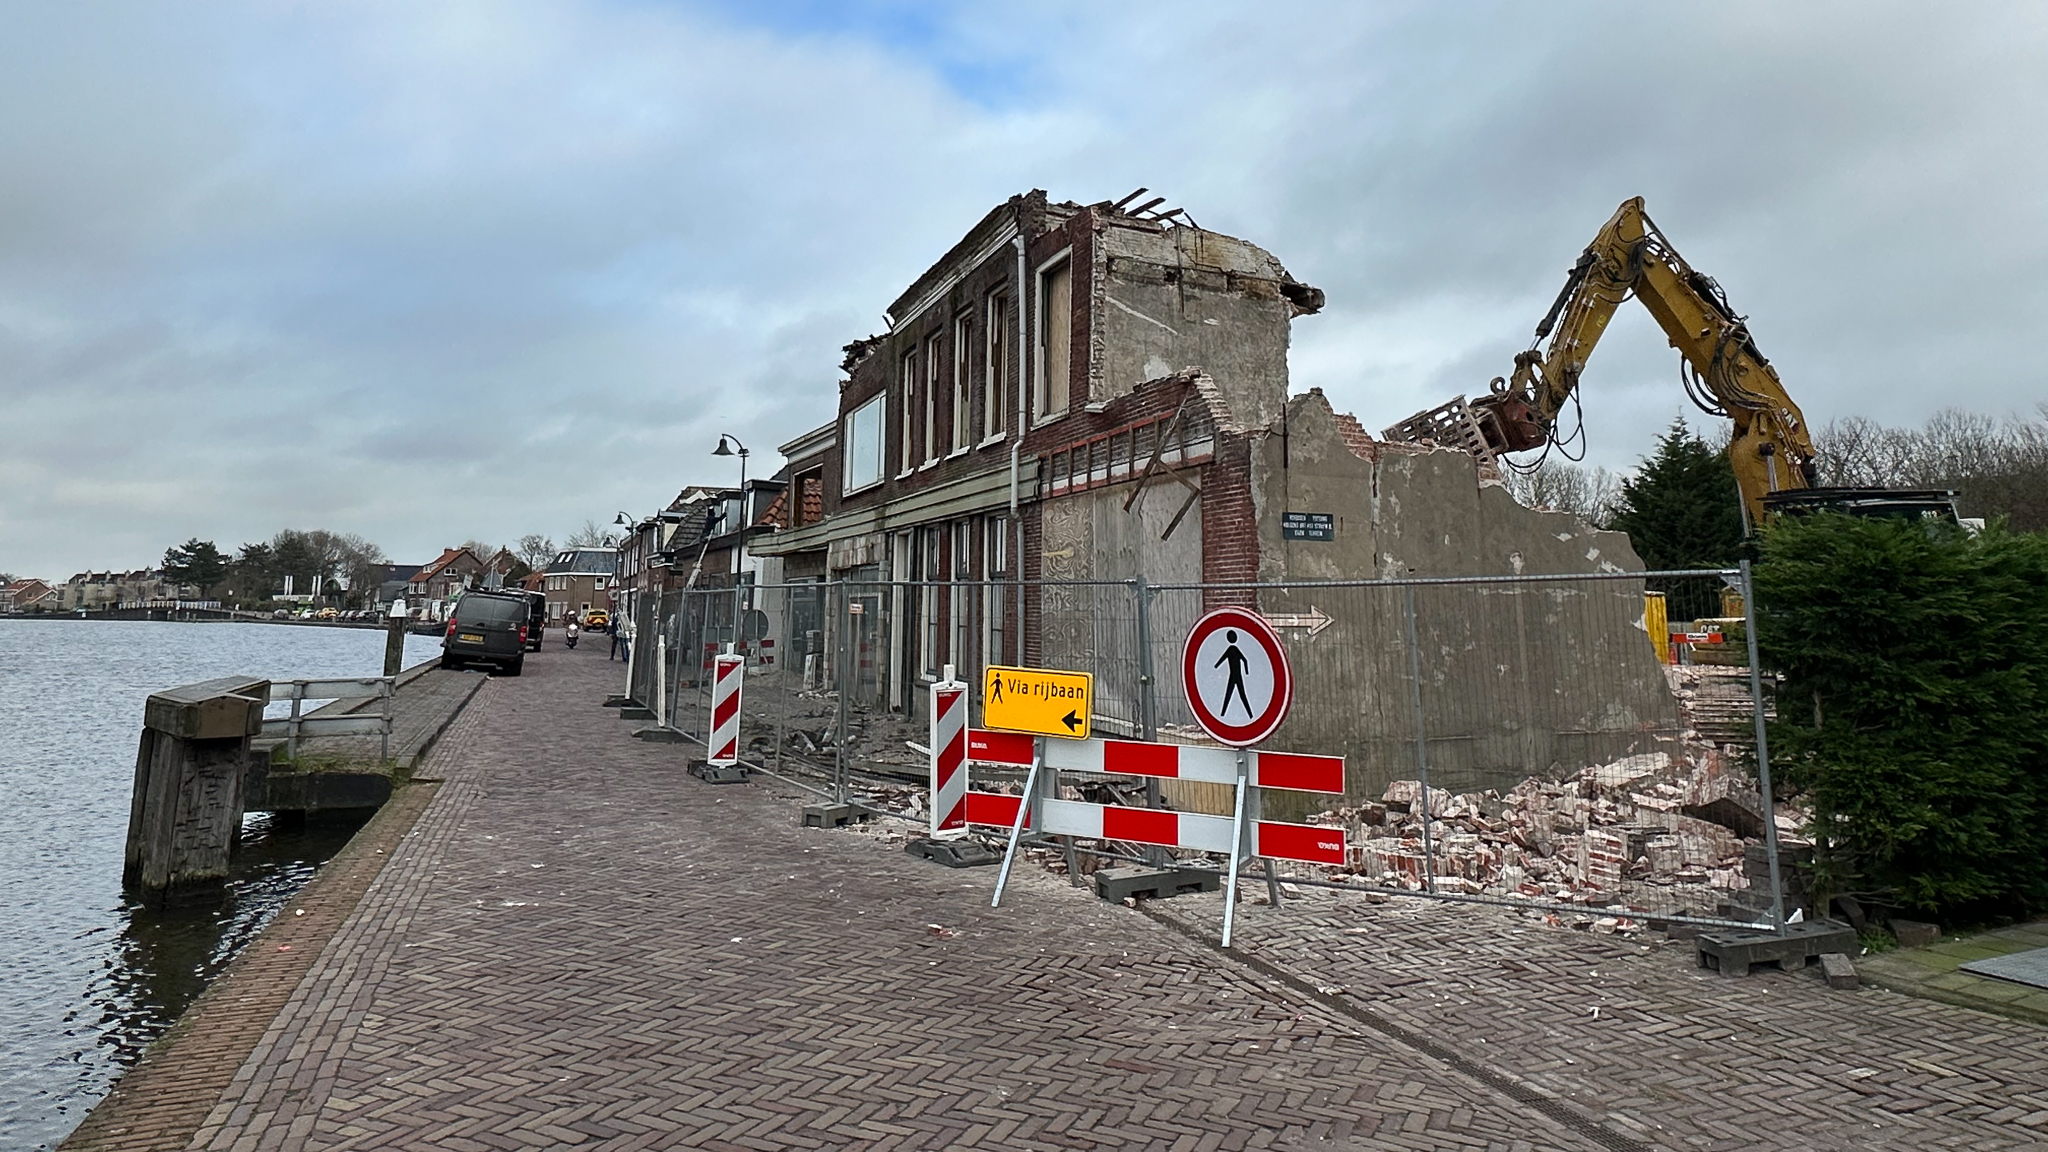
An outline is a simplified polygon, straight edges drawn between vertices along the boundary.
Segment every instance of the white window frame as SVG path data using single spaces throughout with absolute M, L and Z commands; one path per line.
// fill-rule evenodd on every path
M 899 385 L 903 400 L 900 445 L 900 476 L 907 476 L 915 466 L 915 443 L 914 438 L 916 405 L 918 350 L 914 347 L 902 356 L 899 367 Z
M 1006 517 L 988 517 L 983 522 L 983 556 L 982 579 L 988 582 L 983 590 L 983 650 L 986 664 L 999 664 L 1004 658 L 1005 587 L 998 581 L 1007 573 L 1007 561 L 1009 521 Z
M 1008 321 L 1008 292 L 998 289 L 988 294 L 984 308 L 986 322 L 984 400 L 982 427 L 982 444 L 992 443 L 1001 436 L 1006 427 L 1004 397 L 1012 360 L 1010 329 Z
M 938 460 L 936 400 L 941 373 L 943 346 L 942 333 L 934 331 L 924 342 L 925 374 L 925 389 L 923 443 L 923 464 L 932 464 Z
M 938 654 L 941 625 L 938 610 L 938 583 L 942 578 L 939 566 L 942 525 L 927 525 L 917 530 L 916 555 L 918 588 L 919 636 L 917 669 L 925 679 L 934 679 L 938 670 Z
M 952 586 L 949 590 L 950 637 L 948 655 L 956 670 L 956 676 L 971 683 L 977 681 L 976 666 L 972 658 L 972 603 L 971 586 L 965 582 L 972 579 L 973 539 L 974 521 L 962 518 L 951 525 L 951 570 Z
M 847 414 L 843 436 L 844 451 L 842 459 L 842 495 L 864 490 L 882 482 L 886 475 L 886 409 L 887 395 L 885 391 L 872 397 Z M 864 453 L 858 425 L 865 418 L 871 422 L 872 443 Z M 863 462 L 864 455 L 873 472 L 865 476 L 856 470 Z
M 971 446 L 972 410 L 970 385 L 972 350 L 972 312 L 962 312 L 954 318 L 952 355 L 953 375 L 950 455 L 965 451 Z

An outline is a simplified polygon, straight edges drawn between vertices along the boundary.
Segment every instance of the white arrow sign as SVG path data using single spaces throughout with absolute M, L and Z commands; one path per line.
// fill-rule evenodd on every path
M 1313 637 L 1334 623 L 1333 619 L 1320 612 L 1319 608 L 1312 605 L 1307 614 L 1264 614 L 1263 618 L 1275 628 L 1297 628 L 1306 629 L 1309 636 Z

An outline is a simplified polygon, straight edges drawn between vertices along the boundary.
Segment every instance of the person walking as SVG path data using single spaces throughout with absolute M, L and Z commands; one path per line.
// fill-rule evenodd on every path
M 620 627 L 617 617 L 613 616 L 607 620 L 606 630 L 610 635 L 610 648 L 607 661 L 619 658 L 621 645 Z

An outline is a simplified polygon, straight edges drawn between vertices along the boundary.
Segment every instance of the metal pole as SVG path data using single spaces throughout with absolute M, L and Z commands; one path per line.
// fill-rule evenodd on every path
M 1157 739 L 1156 688 L 1151 628 L 1149 617 L 1153 593 L 1145 578 L 1139 575 L 1131 581 L 1136 598 L 1138 658 L 1140 689 L 1140 715 L 1143 739 L 1149 742 Z M 1156 792 L 1157 784 L 1155 780 L 1148 785 L 1148 791 Z
M 840 640 L 837 646 L 837 705 L 834 774 L 834 801 L 841 804 L 846 803 L 846 745 L 848 733 L 848 702 L 854 663 L 854 622 L 846 577 L 842 576 L 839 582 L 838 608 L 835 619 Z
M 1771 893 L 1772 922 L 1777 935 L 1785 935 L 1786 926 L 1775 811 L 1761 682 L 1755 607 L 1750 560 L 1742 559 L 1740 565 L 1750 686 L 1754 711 L 1754 724 L 1757 747 L 1757 762 Z
M 1425 714 L 1421 685 L 1421 670 L 1415 606 L 1412 587 L 1404 587 L 1404 603 L 1415 727 L 1416 757 L 1423 812 L 1422 837 L 1425 856 L 1424 865 L 1426 890 L 1435 893 L 1433 850 L 1430 825 L 1431 821 L 1427 762 Z
M 1034 756 L 1027 775 L 1019 805 L 1009 833 L 1007 847 L 991 902 L 991 907 L 999 907 L 1016 855 L 1021 835 L 1021 830 L 1033 805 L 1040 771 L 1044 758 L 1045 737 L 1037 737 L 1034 741 Z
M 1131 581 L 1136 601 L 1136 632 L 1138 648 L 1137 664 L 1139 673 L 1141 738 L 1149 743 L 1157 740 L 1156 682 L 1149 615 L 1154 594 L 1142 574 Z M 1146 804 L 1149 809 L 1160 809 L 1163 803 L 1161 785 L 1157 778 L 1148 777 L 1145 782 Z M 1154 867 L 1165 867 L 1171 864 L 1171 853 L 1167 848 L 1154 846 L 1146 849 L 1146 856 Z
M 740 462 L 739 519 L 738 538 L 736 543 L 733 576 L 734 586 L 733 625 L 732 642 L 736 653 L 741 639 L 742 597 L 742 579 L 744 572 L 745 533 L 748 520 L 747 497 L 745 486 L 748 452 L 743 446 L 738 454 Z
M 778 770 L 782 768 L 782 761 L 784 741 L 784 715 L 787 710 L 787 698 L 793 694 L 788 678 L 790 673 L 789 663 L 791 651 L 790 639 L 792 632 L 790 624 L 792 589 L 785 583 L 782 587 L 782 602 L 779 617 L 781 621 L 781 634 L 775 642 L 780 650 L 775 681 L 781 687 L 785 700 L 778 702 L 774 708 L 775 763 Z
M 1239 875 L 1243 844 L 1243 833 L 1249 770 L 1249 754 L 1243 749 L 1239 749 L 1237 755 L 1237 776 L 1232 828 L 1231 847 L 1226 888 L 1221 943 L 1224 948 L 1230 947 L 1233 938 L 1235 909 L 1237 900 Z
M 1268 891 L 1269 905 L 1276 909 L 1281 908 L 1283 904 L 1276 867 L 1271 858 L 1259 857 Z M 1263 818 L 1263 789 L 1248 785 L 1247 818 L 1254 826 Z

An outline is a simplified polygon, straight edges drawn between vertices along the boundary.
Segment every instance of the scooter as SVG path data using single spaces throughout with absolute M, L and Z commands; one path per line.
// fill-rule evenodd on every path
M 571 649 L 576 646 L 580 630 L 576 624 L 572 623 L 566 628 L 566 646 Z

